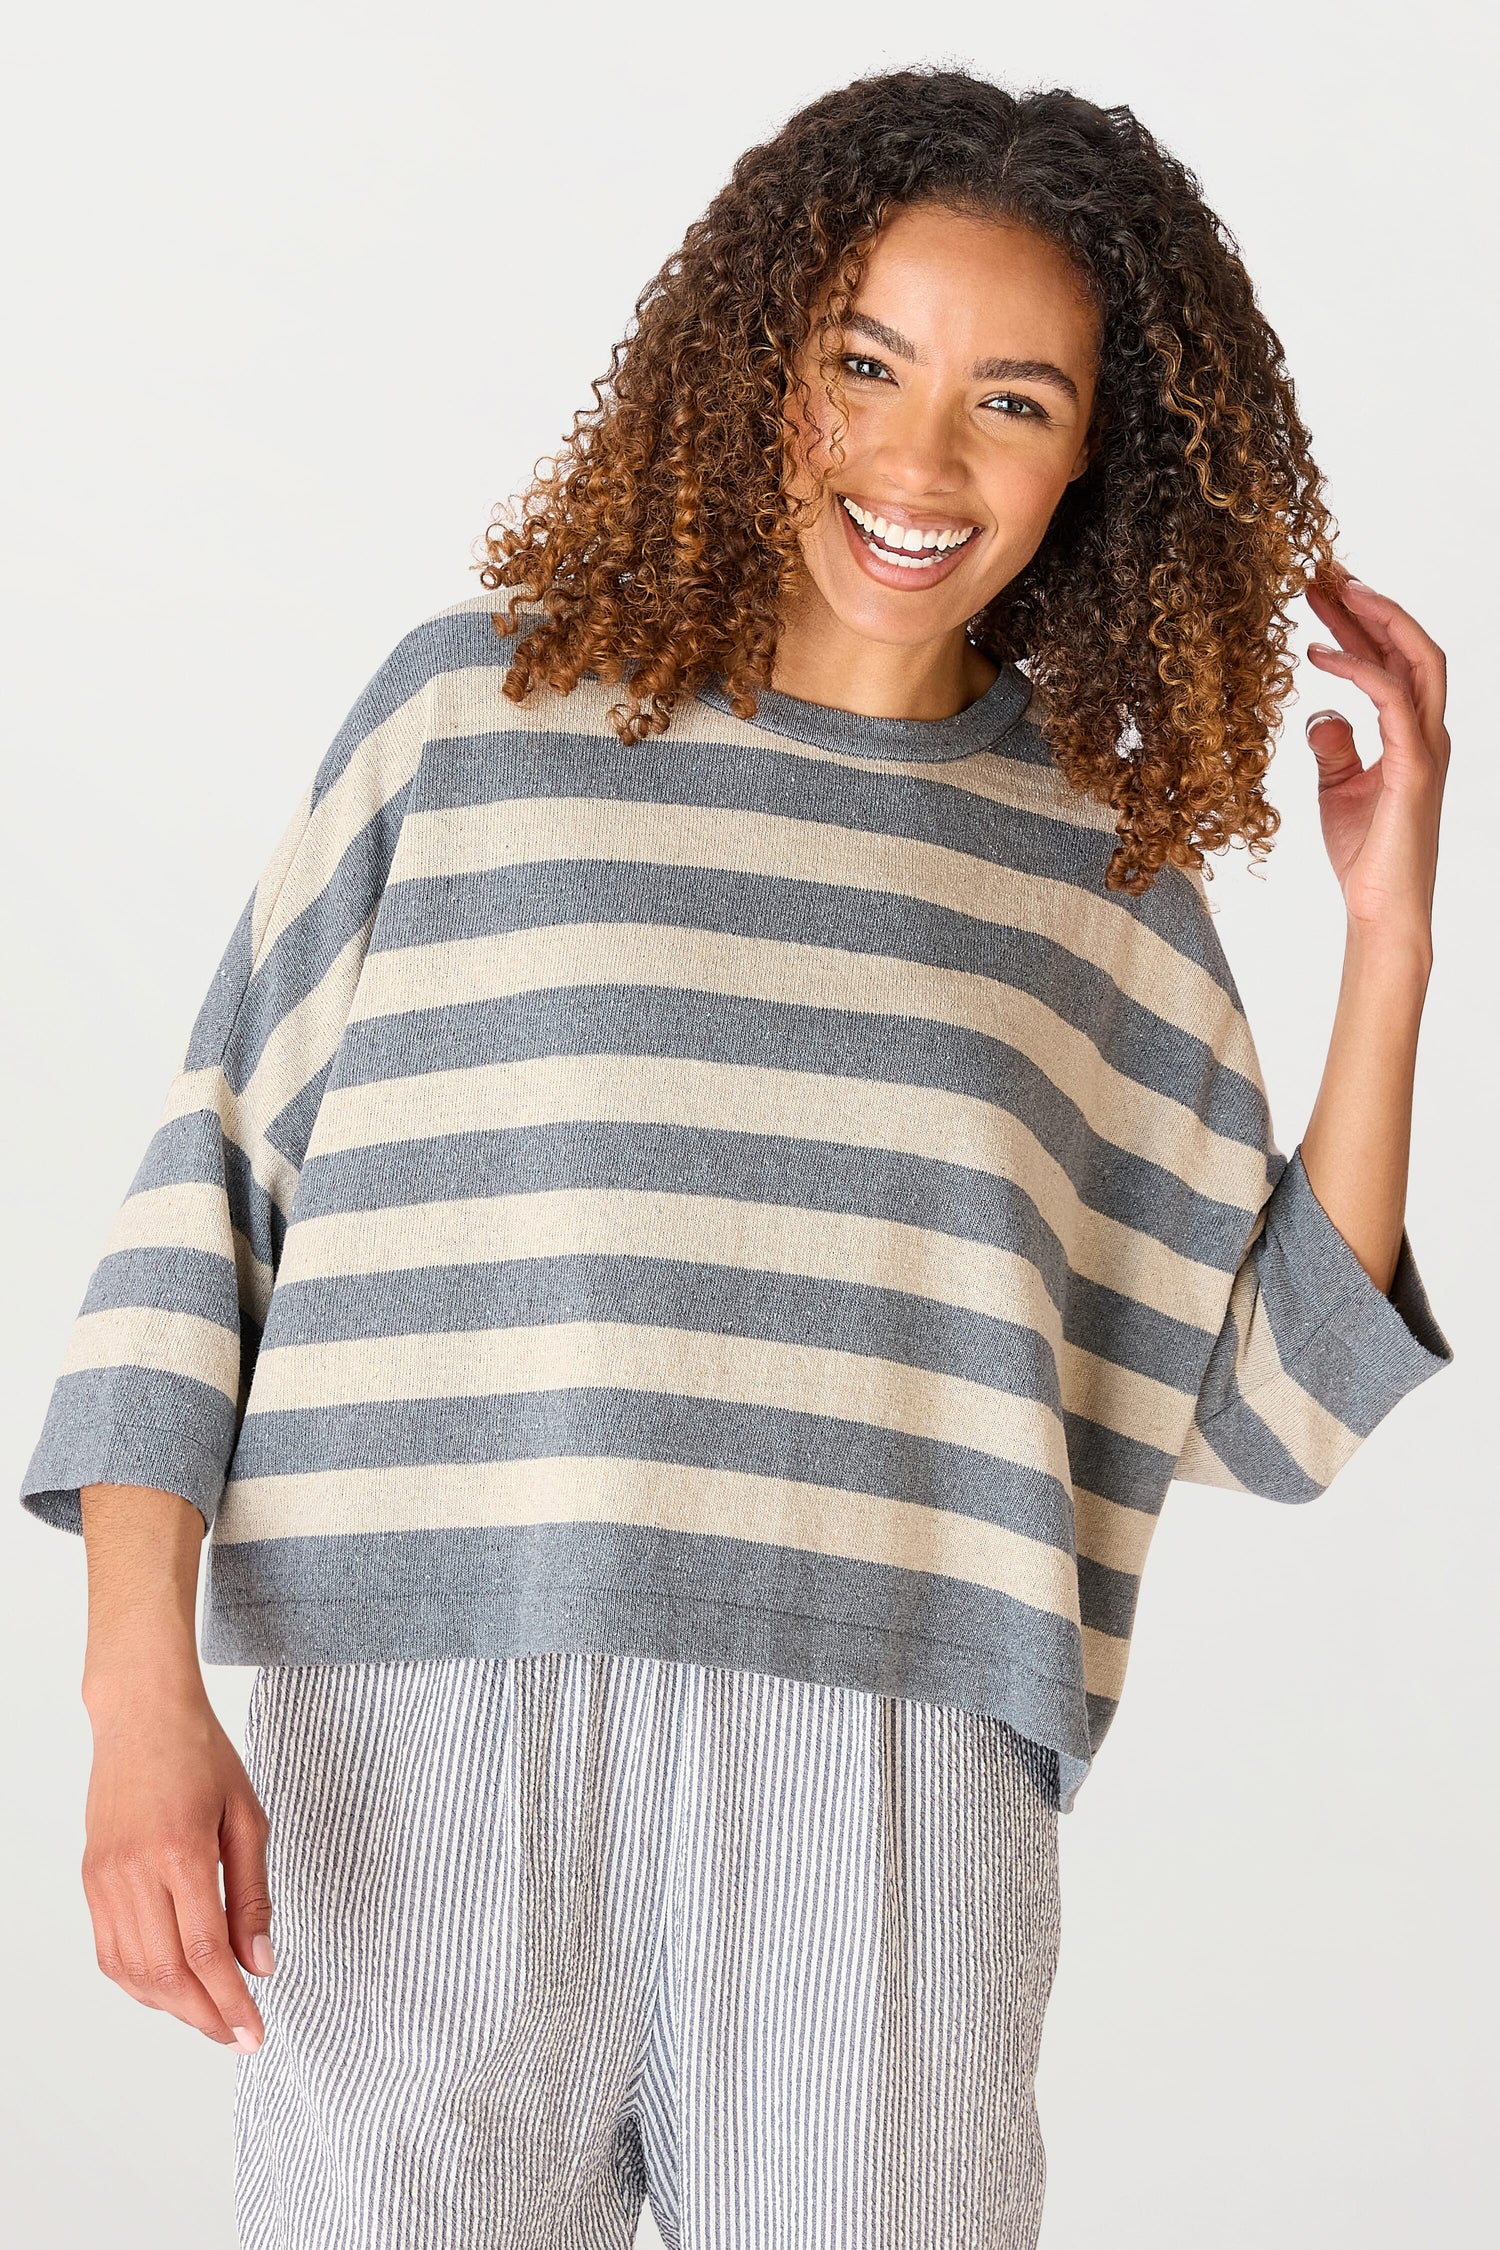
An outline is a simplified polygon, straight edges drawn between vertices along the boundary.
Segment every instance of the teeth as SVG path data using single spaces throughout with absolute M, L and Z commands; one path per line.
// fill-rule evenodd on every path
M 888 522 L 841 495 L 841 504 L 869 539 L 880 544 L 886 560 L 901 567 L 923 569 L 930 567 L 939 555 L 961 546 L 973 536 L 974 525 L 959 529 L 921 530 Z

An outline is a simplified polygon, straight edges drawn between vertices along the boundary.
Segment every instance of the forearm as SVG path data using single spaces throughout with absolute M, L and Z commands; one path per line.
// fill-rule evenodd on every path
M 145 1679 L 167 1690 L 201 1683 L 195 1640 L 196 1588 L 204 1525 L 200 1511 L 178 1495 L 147 1488 L 99 1484 L 82 1488 L 81 1508 L 88 1567 L 88 1632 L 83 1694 L 88 1704 Z
M 1420 1021 L 1430 967 L 1430 949 L 1423 933 L 1397 939 L 1378 937 L 1351 924 L 1334 1026 L 1320 1089 L 1300 1148 L 1304 1167 L 1317 1200 L 1377 1288 L 1388 1292 L 1394 1277 L 1404 1227 L 1415 1067 Z

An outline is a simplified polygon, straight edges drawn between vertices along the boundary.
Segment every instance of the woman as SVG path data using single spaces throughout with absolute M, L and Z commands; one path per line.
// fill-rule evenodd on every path
M 1412 1086 L 1447 748 L 1442 654 L 1402 608 L 1343 573 L 1279 345 L 1196 181 L 1125 111 L 925 70 L 857 81 L 755 148 L 653 283 L 554 469 L 490 532 L 482 593 L 408 634 L 359 698 L 245 908 L 83 1309 L 24 1490 L 36 1513 L 86 1533 L 92 1595 L 86 1689 L 96 1740 L 84 1874 L 105 1973 L 223 2043 L 237 2043 L 241 2239 L 259 2245 L 627 2244 L 647 2191 L 668 2244 L 1034 2244 L 1044 2184 L 1032 2082 L 1057 1943 L 1056 1836 L 1116 1709 L 1150 1531 L 1174 1475 L 1297 1501 L 1318 1492 L 1396 1399 L 1446 1360 L 1402 1227 Z M 1275 1149 L 1251 1039 L 1203 899 L 1205 854 L 1273 836 L 1263 774 L 1291 677 L 1286 609 L 1302 590 L 1333 640 L 1310 654 L 1375 704 L 1382 755 L 1365 769 L 1343 718 L 1308 722 L 1349 941 L 1326 1075 L 1297 1151 Z M 192 1633 L 197 1550 L 211 1524 L 205 1654 L 258 1666 L 244 1771 L 205 1702 Z

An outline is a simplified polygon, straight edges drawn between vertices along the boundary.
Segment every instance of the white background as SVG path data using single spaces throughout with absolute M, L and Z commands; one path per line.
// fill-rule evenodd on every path
M 242 900 L 355 693 L 411 623 L 469 590 L 475 534 L 561 434 L 649 276 L 746 147 L 807 99 L 869 68 L 952 58 L 1018 87 L 1052 82 L 1131 105 L 1195 170 L 1238 237 L 1298 380 L 1353 570 L 1409 605 L 1450 652 L 1454 757 L 1409 1218 L 1420 1262 L 1459 1363 L 1408 1400 L 1312 1508 L 1175 1488 L 1150 1563 L 1124 1709 L 1065 1834 L 1065 1936 L 1041 2083 L 1051 2171 L 1045 2250 L 1363 2250 L 1494 2241 L 1497 1483 L 1483 1401 L 1495 1391 L 1494 602 L 1494 55 L 1476 5 L 962 7 L 517 8 L 266 0 L 251 10 L 82 4 L 26 11 L 8 46 L 4 573 L 7 911 L 6 1475 L 17 1489 L 75 1311 Z M 193 2033 L 134 2007 L 97 1975 L 77 1875 L 89 1741 L 79 1701 L 83 1554 L 9 1505 L 4 1537 L 4 2038 L 0 2074 L 9 2238 L 39 2250 L 230 2250 L 230 2063 Z M 1341 913 L 1317 840 L 1309 759 L 1295 712 L 1272 775 L 1286 825 L 1264 880 L 1232 863 L 1215 894 L 1289 1148 L 1311 1103 L 1336 986 Z M 249 1675 L 216 1671 L 212 1692 L 237 1727 Z M 1302 710 L 1359 697 L 1308 671 Z

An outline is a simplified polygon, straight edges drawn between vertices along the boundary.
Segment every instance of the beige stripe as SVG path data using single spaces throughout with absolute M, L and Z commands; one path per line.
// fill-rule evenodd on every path
M 516 1462 L 381 1468 L 229 1481 L 215 1525 L 216 1542 L 565 1521 L 614 1522 L 718 1535 L 947 1576 L 995 1589 L 1040 1610 L 1077 1622 L 1077 1580 L 1066 1552 L 972 1518 L 916 1503 L 720 1468 L 704 1469 L 615 1458 L 573 1456 Z
M 298 1178 L 297 1168 L 260 1132 L 248 1128 L 239 1100 L 219 1067 L 179 1073 L 169 1090 L 157 1128 L 178 1118 L 203 1112 L 216 1116 L 227 1138 L 240 1150 L 259 1186 L 284 1215 L 290 1212 Z
M 887 1219 L 730 1198 L 649 1190 L 567 1188 L 298 1218 L 285 1236 L 282 1276 L 297 1280 L 554 1255 L 656 1256 L 889 1287 L 1036 1328 L 1055 1351 L 1061 1341 L 1061 1324 L 1031 1262 L 1007 1251 Z
M 1155 1014 L 1204 1040 L 1220 1060 L 1258 1081 L 1258 1065 L 1244 1021 L 1212 978 L 1119 906 L 1065 881 L 1015 872 L 980 857 L 916 839 L 837 829 L 829 823 L 748 811 L 545 797 L 409 813 L 403 828 L 401 873 L 410 877 L 485 871 L 563 858 L 616 860 L 730 870 L 792 880 L 848 885 L 932 903 L 1004 926 L 1031 930 L 1094 965 L 1104 964 L 1116 982 Z
M 1082 1630 L 1084 1681 L 1086 1692 L 1119 1701 L 1123 1689 L 1129 1652 L 1129 1642 L 1084 1626 Z
M 453 1399 L 592 1386 L 769 1407 L 793 1413 L 816 1414 L 970 1447 L 1055 1478 L 1067 1489 L 1069 1475 L 1061 1425 L 1048 1407 L 986 1385 L 855 1353 L 776 1341 L 625 1323 L 579 1321 L 470 1331 L 371 1337 L 261 1349 L 249 1407 L 255 1413 L 413 1399 Z
M 1132 1508 L 1081 1488 L 1074 1488 L 1074 1505 L 1076 1546 L 1080 1555 L 1109 1569 L 1140 1577 L 1159 1518 L 1155 1512 Z
M 874 1084 L 860 1079 L 675 1059 L 588 1055 L 541 1058 L 330 1089 L 320 1107 L 308 1155 L 450 1133 L 584 1120 L 666 1124 L 871 1147 L 968 1165 L 996 1177 L 1018 1178 L 1062 1242 L 1072 1268 L 1110 1288 L 1216 1333 L 1222 1317 L 1224 1275 L 1082 1204 L 1062 1167 L 1025 1125 L 986 1101 L 943 1091 Z
M 1065 1342 L 1058 1350 L 1061 1395 L 1068 1410 L 1171 1457 L 1176 1455 L 1192 1417 L 1194 1401 L 1190 1394 Z
M 374 916 L 348 939 L 315 986 L 282 1016 L 269 1037 L 237 1102 L 237 1138 L 252 1130 L 262 1137 L 279 1114 L 329 1062 L 336 1052 L 359 980 Z
M 234 1401 L 238 1400 L 240 1371 L 238 1336 L 215 1323 L 195 1315 L 150 1308 L 124 1307 L 79 1315 L 74 1324 L 61 1372 L 65 1374 L 89 1369 L 140 1368 L 183 1375 L 214 1387 Z
M 772 1003 L 940 1022 L 1004 1041 L 1024 1054 L 1081 1110 L 1099 1137 L 1193 1181 L 1198 1191 L 1255 1212 L 1265 1195 L 1265 1154 L 1210 1132 L 1191 1108 L 1141 1085 L 1115 1069 L 1092 1041 L 1032 996 L 993 977 L 829 947 L 671 927 L 609 923 L 568 925 L 378 952 L 366 964 L 352 1011 L 354 1020 L 602 982 L 726 994 Z
M 1242 1492 L 1246 1489 L 1211 1446 L 1198 1425 L 1194 1422 L 1190 1426 L 1174 1471 L 1174 1480 L 1183 1482 Z
M 309 783 L 259 877 L 252 902 L 251 962 L 259 959 L 263 953 L 267 926 L 277 898 L 290 870 L 305 833 L 311 812 L 312 784 Z
M 363 738 L 336 779 L 319 795 L 295 852 L 295 867 L 289 865 L 265 916 L 261 942 L 254 957 L 258 963 L 287 926 L 328 886 L 350 841 L 405 784 L 416 770 L 427 734 L 424 691 L 417 692 Z
M 1114 811 L 1072 787 L 1056 765 L 1027 762 L 983 751 L 952 760 L 884 759 L 810 743 L 765 729 L 696 699 L 678 707 L 661 740 L 665 743 L 771 749 L 790 758 L 896 775 L 918 774 L 928 783 L 1085 830 L 1112 832 L 1117 825 Z M 522 738 L 567 735 L 618 744 L 622 760 L 631 754 L 619 740 L 607 713 L 626 691 L 584 680 L 566 697 L 545 688 L 534 689 L 523 705 L 513 705 L 501 692 L 504 669 L 482 665 L 454 667 L 433 682 L 432 736 L 460 736 L 506 729 Z
M 442 1202 L 297 1220 L 288 1231 L 282 1261 L 283 1278 L 300 1281 L 434 1265 L 479 1264 L 511 1258 L 585 1255 L 663 1257 L 891 1289 L 1029 1328 L 1043 1340 L 1060 1368 L 1064 1407 L 1175 1457 L 1193 1404 L 1185 1394 L 1063 1343 L 1059 1317 L 1031 1262 L 1012 1253 L 885 1219 L 731 1199 L 623 1189 L 562 1189 L 508 1197 Z
M 1240 1400 L 1261 1420 L 1302 1469 L 1320 1488 L 1326 1485 L 1360 1445 L 1360 1437 L 1315 1398 L 1285 1368 L 1259 1287 L 1254 1262 L 1243 1268 L 1230 1299 L 1240 1344 L 1235 1369 Z
M 180 1182 L 130 1195 L 120 1208 L 104 1252 L 181 1247 L 231 1259 L 236 1268 L 239 1300 L 263 1323 L 275 1278 L 272 1267 L 257 1258 L 248 1240 L 231 1226 L 227 1197 L 222 1189 L 206 1182 Z
M 145 1248 L 182 1247 L 225 1256 L 229 1224 L 227 1198 L 222 1188 L 207 1182 L 184 1181 L 129 1194 L 118 1210 L 105 1247 L 105 1254 Z

